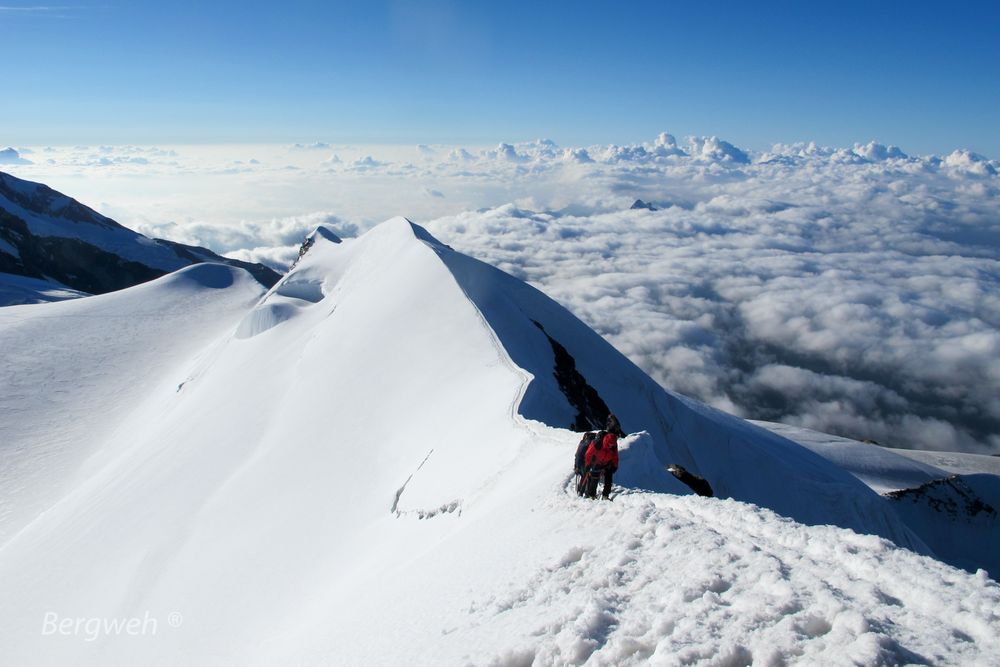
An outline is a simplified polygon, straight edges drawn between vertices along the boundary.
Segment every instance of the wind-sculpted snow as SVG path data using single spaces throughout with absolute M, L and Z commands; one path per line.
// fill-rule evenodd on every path
M 0 547 L 40 512 L 63 497 L 94 454 L 113 437 L 120 421 L 138 407 L 147 392 L 156 387 L 171 393 L 184 378 L 176 375 L 204 346 L 232 328 L 246 310 L 260 297 L 263 288 L 246 272 L 219 264 L 198 264 L 126 291 L 38 306 L 13 306 L 0 309 L 0 346 L 4 351 L 4 362 L 0 368 L 0 508 Z

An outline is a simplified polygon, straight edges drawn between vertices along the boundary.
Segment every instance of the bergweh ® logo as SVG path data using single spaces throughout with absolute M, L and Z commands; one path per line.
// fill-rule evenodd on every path
M 160 627 L 160 620 L 147 611 L 140 617 L 62 617 L 56 612 L 46 612 L 43 620 L 41 634 L 79 637 L 85 641 L 92 642 L 102 637 L 119 636 L 156 636 Z M 183 623 L 183 616 L 178 612 L 172 612 L 166 616 L 166 625 L 171 628 L 179 628 Z

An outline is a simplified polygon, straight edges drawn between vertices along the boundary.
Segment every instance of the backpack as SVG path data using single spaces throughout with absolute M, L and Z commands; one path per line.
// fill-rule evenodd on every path
M 596 436 L 595 432 L 586 432 L 582 438 L 578 446 L 574 459 L 574 470 L 581 471 L 584 466 L 584 462 L 585 454 L 589 446 Z
M 603 449 L 603 441 L 608 432 L 604 430 L 601 430 L 596 433 L 594 443 L 595 450 L 599 450 Z

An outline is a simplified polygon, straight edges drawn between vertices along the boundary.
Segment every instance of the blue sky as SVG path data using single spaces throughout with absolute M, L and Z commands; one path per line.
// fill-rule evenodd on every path
M 876 139 L 914 153 L 945 152 L 961 147 L 1000 158 L 1000 3 L 842 2 L 280 2 L 58 2 L 58 6 L 0 0 L 0 32 L 5 54 L 0 144 L 254 142 L 323 141 L 369 143 L 487 143 L 548 137 L 567 145 L 645 141 L 665 130 L 678 135 L 717 135 L 749 149 L 805 139 L 839 147 Z

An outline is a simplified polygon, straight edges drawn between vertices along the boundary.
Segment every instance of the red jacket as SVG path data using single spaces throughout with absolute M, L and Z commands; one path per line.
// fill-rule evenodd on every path
M 609 466 L 617 470 L 619 463 L 619 457 L 617 441 L 617 437 L 614 433 L 609 433 L 604 436 L 601 448 L 597 448 L 597 443 L 595 442 L 588 447 L 585 457 L 585 462 L 587 467 L 594 466 L 600 466 L 602 467 Z

